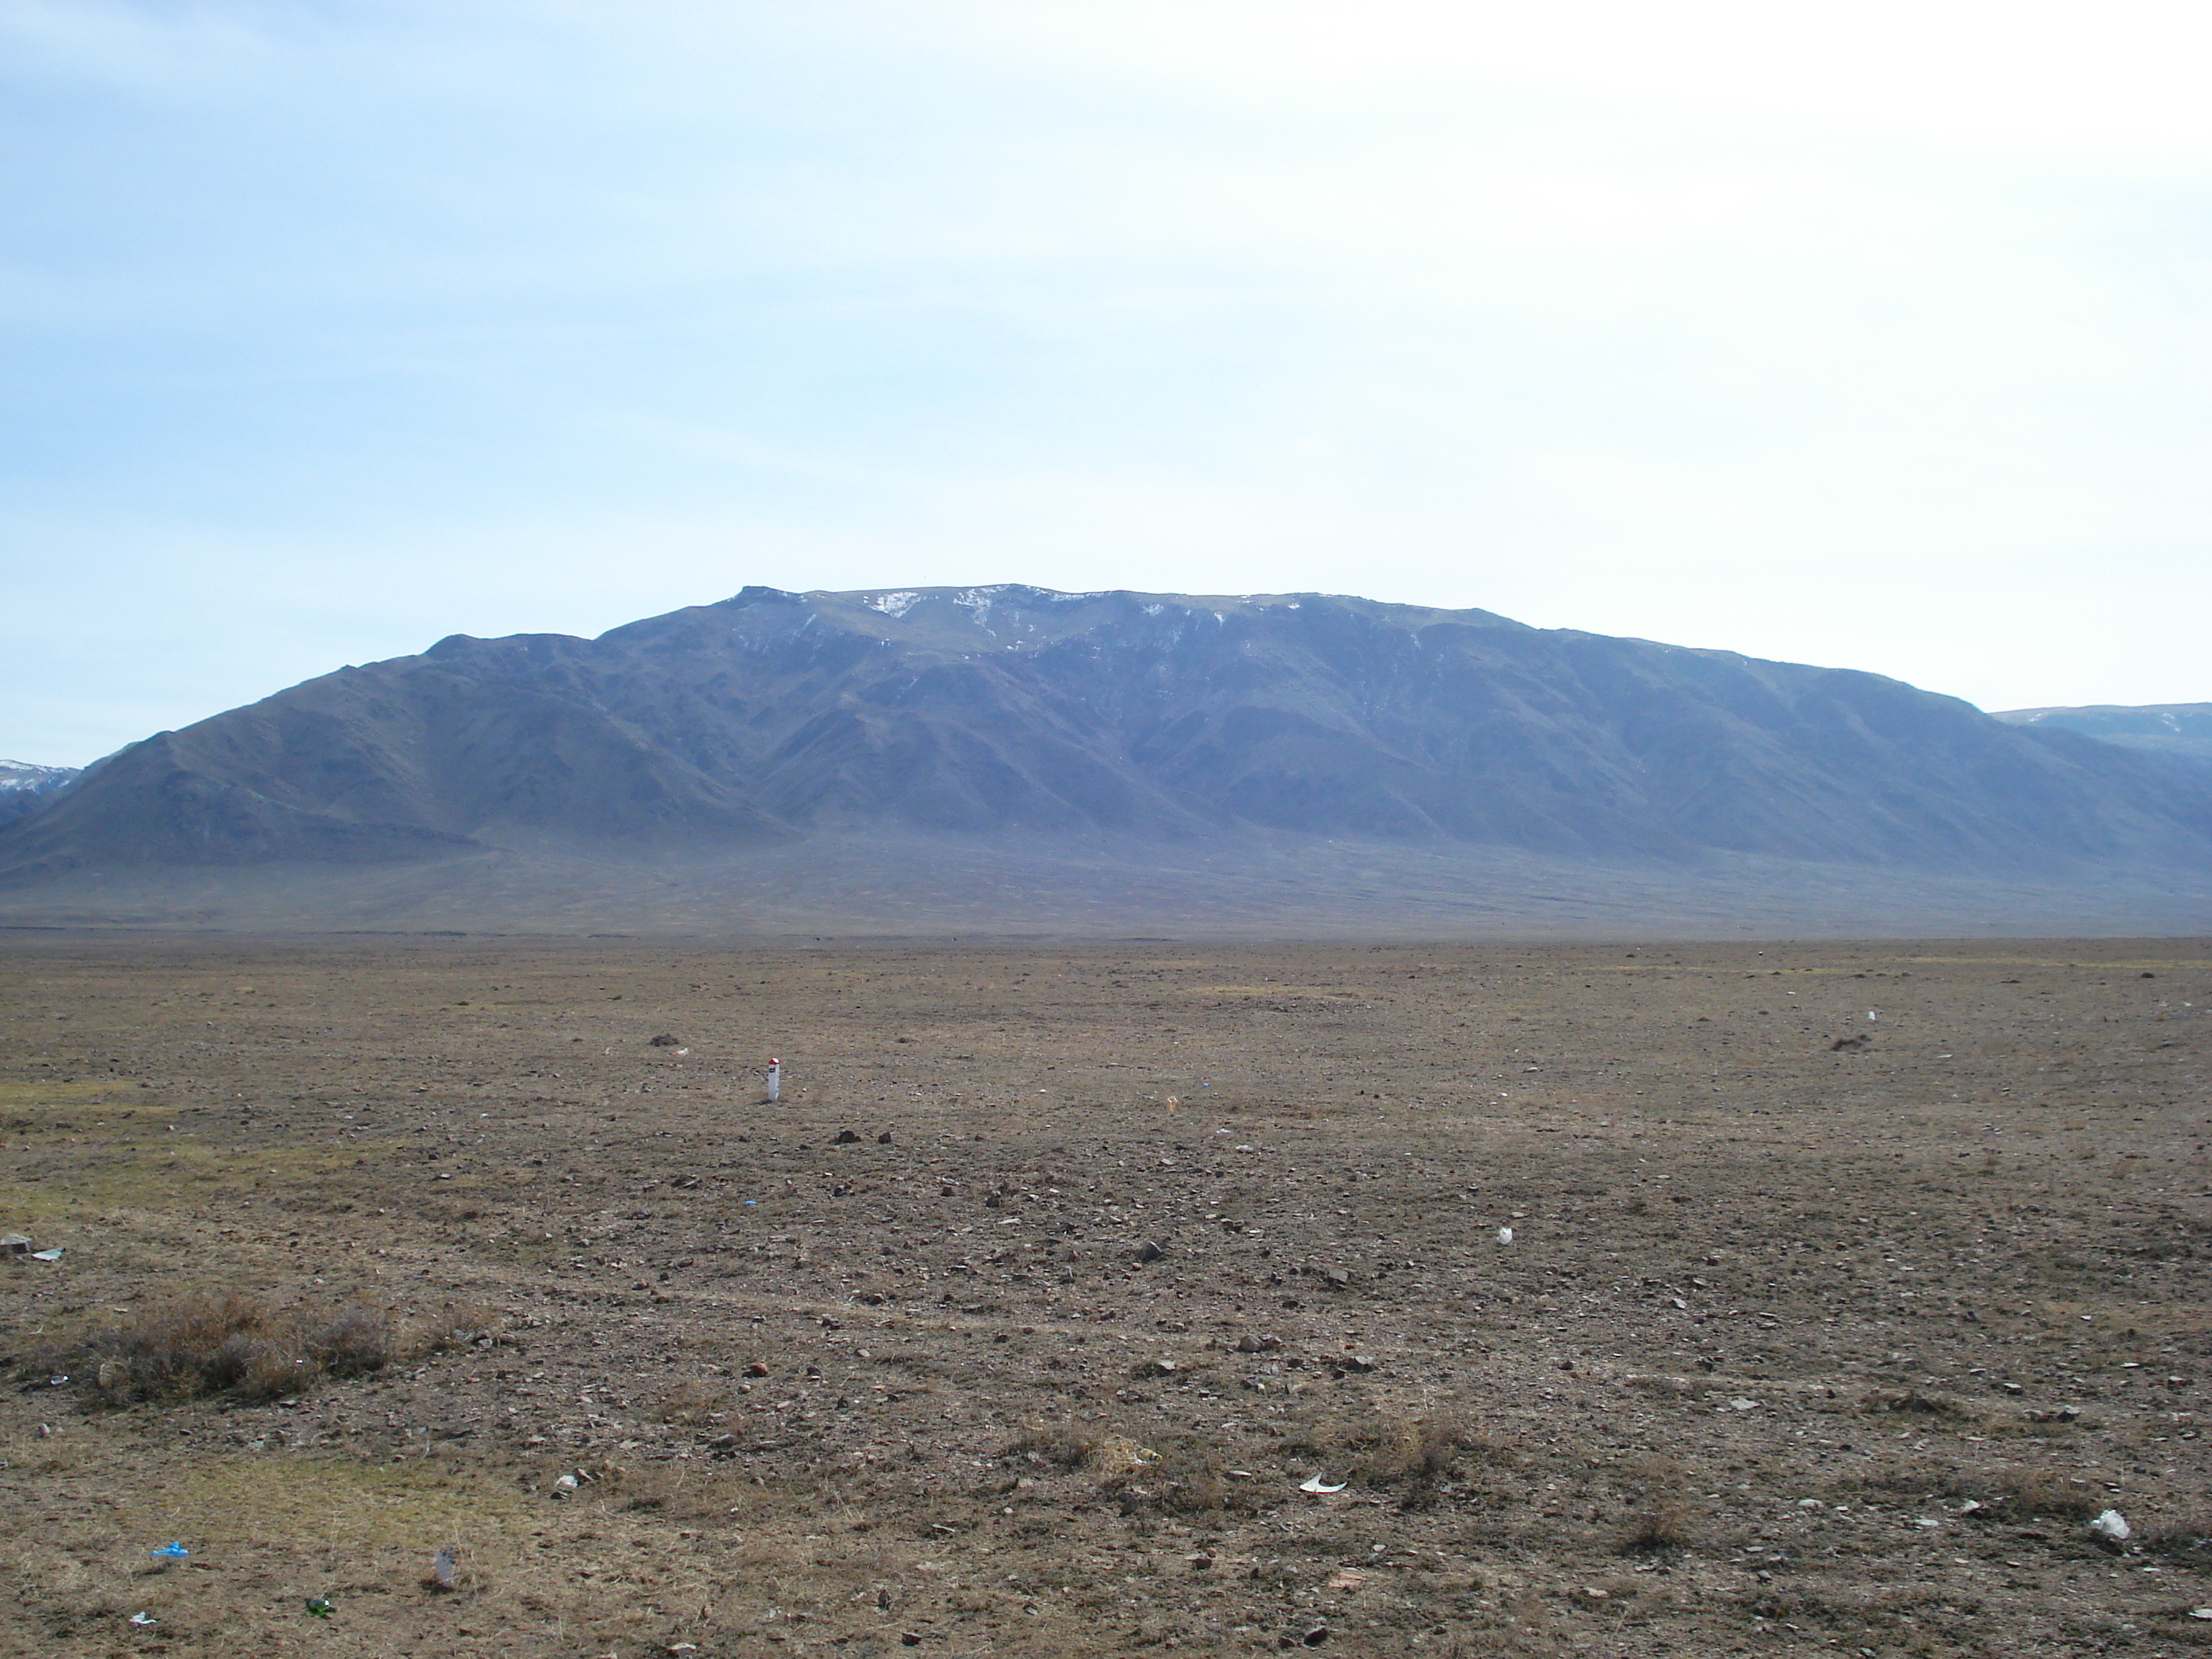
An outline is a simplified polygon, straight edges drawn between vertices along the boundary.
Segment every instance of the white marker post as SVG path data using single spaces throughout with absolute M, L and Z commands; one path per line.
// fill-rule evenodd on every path
M 768 1103 L 776 1103 L 780 1097 L 781 1078 L 781 1063 L 779 1059 L 771 1056 L 765 1071 L 766 1088 L 766 1097 Z

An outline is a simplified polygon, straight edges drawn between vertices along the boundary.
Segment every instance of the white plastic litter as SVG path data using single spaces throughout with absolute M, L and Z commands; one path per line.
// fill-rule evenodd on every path
M 132 1625 L 141 1626 L 150 1626 L 158 1621 L 148 1612 L 143 1610 L 131 1615 L 129 1621 Z
M 1514 1230 L 1508 1226 L 1498 1228 L 1497 1234 L 1498 1242 L 1502 1245 L 1510 1245 L 1513 1242 Z
M 2089 1524 L 2090 1530 L 2100 1536 L 2115 1542 L 2125 1542 L 2131 1535 L 2131 1528 L 2118 1510 L 2107 1509 L 2097 1516 Z
M 32 1252 L 31 1259 L 38 1261 L 52 1262 L 59 1261 L 64 1254 L 63 1247 L 54 1247 L 51 1249 Z
M 1321 1475 L 1317 1474 L 1301 1484 L 1299 1490 L 1309 1493 L 1325 1494 L 1338 1492 L 1346 1489 L 1347 1483 L 1327 1484 Z

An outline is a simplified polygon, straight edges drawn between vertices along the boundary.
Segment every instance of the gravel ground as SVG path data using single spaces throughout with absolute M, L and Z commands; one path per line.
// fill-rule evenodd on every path
M 690 945 L 460 938 L 155 940 L 44 933 L 0 946 L 0 1224 L 63 1256 L 0 1263 L 9 1389 L 0 1399 L 0 1654 L 1261 1653 L 2177 1654 L 2212 1647 L 2203 1414 L 2212 1215 L 2205 1056 L 2212 947 L 2200 940 L 1693 945 Z M 227 1371 L 155 1370 L 214 1318 L 252 1350 Z M 761 1065 L 784 1060 L 782 1100 L 763 1104 Z M 2124 1544 L 2089 1526 L 2107 1508 L 2130 1523 Z

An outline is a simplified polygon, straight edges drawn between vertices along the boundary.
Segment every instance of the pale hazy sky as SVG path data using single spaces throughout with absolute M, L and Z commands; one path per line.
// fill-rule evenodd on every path
M 1737 3 L 1042 0 L 0 0 L 0 756 L 76 763 L 339 665 L 418 650 L 445 633 L 584 632 L 762 583 L 792 588 L 1024 581 L 1064 588 L 1347 592 L 1890 673 L 1985 706 L 2212 699 L 2212 11 L 2199 3 Z

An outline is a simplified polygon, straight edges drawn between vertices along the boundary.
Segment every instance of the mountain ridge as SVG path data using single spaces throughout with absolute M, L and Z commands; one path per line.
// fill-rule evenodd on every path
M 2006 724 L 1961 702 L 1868 673 L 1524 624 L 1502 616 L 1318 594 L 1200 596 L 994 586 L 795 592 L 760 586 L 582 637 L 448 635 L 416 655 L 344 668 L 117 753 L 0 836 L 0 878 L 21 884 L 86 869 L 432 861 L 489 848 L 595 851 L 680 859 L 884 827 L 935 835 L 1097 834 L 1172 842 L 1266 832 L 1512 848 L 1568 857 L 1694 859 L 1709 852 L 1929 870 L 2026 869 L 2095 860 L 2212 869 L 2212 778 L 2074 732 Z

